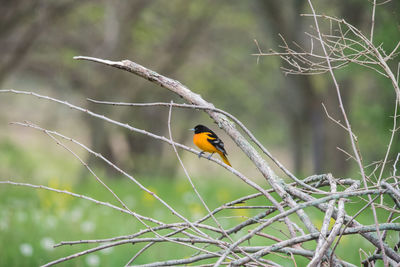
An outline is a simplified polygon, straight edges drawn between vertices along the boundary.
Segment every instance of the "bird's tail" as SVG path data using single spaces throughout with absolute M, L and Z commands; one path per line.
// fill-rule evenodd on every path
M 230 166 L 231 166 L 230 162 L 229 161 L 224 153 L 220 151 L 217 151 L 218 153 L 221 157 L 224 163 Z

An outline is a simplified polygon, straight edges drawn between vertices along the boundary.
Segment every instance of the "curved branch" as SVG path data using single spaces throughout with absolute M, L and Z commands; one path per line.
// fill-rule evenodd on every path
M 212 111 L 220 113 L 226 116 L 235 122 L 263 152 L 265 154 L 290 178 L 300 185 L 312 191 L 315 191 L 321 193 L 325 193 L 325 192 L 309 185 L 304 182 L 300 180 L 294 175 L 275 158 L 261 143 L 245 126 L 241 121 L 231 114 L 221 109 L 187 104 L 167 103 L 163 102 L 149 103 L 133 103 L 119 102 L 101 101 L 87 98 L 88 101 L 98 104 L 103 104 L 117 106 L 149 107 L 158 106 L 163 106 L 167 107 L 171 106 L 181 108 L 204 110 Z

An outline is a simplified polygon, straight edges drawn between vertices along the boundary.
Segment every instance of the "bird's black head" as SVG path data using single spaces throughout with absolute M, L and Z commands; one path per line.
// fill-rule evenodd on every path
M 206 126 L 200 125 L 198 125 L 194 127 L 194 130 L 195 134 L 206 132 L 210 132 L 210 128 L 209 130 Z

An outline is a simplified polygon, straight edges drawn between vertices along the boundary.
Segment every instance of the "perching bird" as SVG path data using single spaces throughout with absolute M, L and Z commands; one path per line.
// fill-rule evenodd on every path
M 194 131 L 194 135 L 193 140 L 194 144 L 202 150 L 199 154 L 199 158 L 204 152 L 208 152 L 212 154 L 207 158 L 210 159 L 212 155 L 216 152 L 220 155 L 224 163 L 230 166 L 232 166 L 231 165 L 226 156 L 227 154 L 224 148 L 224 144 L 223 143 L 214 132 L 205 126 L 201 125 L 197 125 L 194 129 L 190 129 Z

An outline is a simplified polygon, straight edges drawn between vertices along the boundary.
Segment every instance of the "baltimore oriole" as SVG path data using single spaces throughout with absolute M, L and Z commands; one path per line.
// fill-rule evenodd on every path
M 208 152 L 212 154 L 207 158 L 210 159 L 212 155 L 216 152 L 220 155 L 224 163 L 230 166 L 232 166 L 231 165 L 226 156 L 227 154 L 224 148 L 224 144 L 223 143 L 214 132 L 205 126 L 201 125 L 197 125 L 192 130 L 194 131 L 194 135 L 193 140 L 194 144 L 202 150 L 199 154 L 199 158 L 204 152 Z

